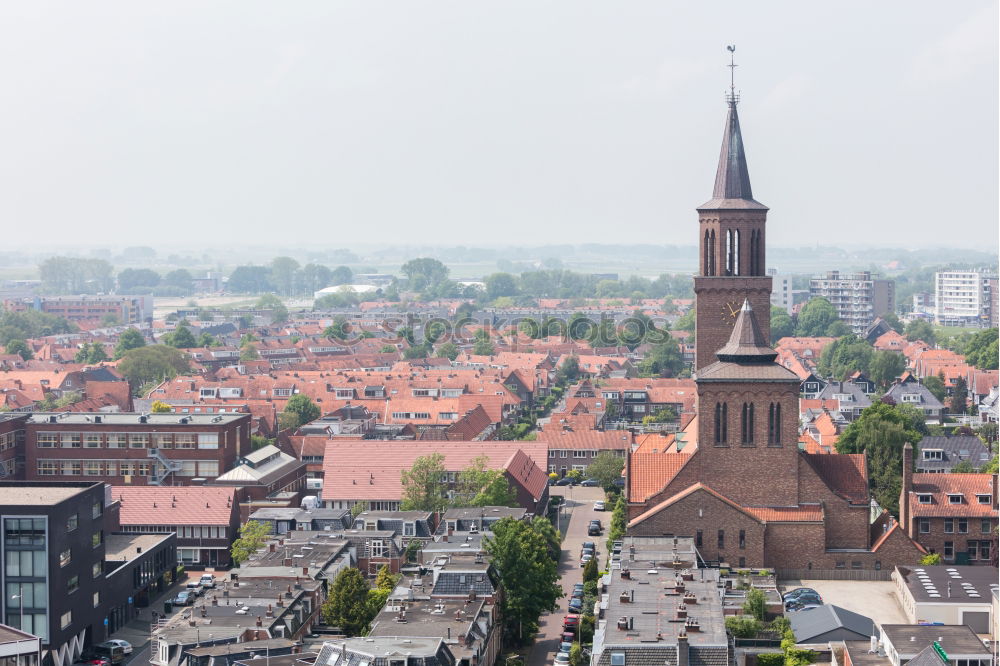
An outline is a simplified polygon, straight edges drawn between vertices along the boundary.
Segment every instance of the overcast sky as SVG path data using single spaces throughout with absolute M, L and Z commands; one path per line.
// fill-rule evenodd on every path
M 771 207 L 768 242 L 777 245 L 854 244 L 996 248 L 998 236 L 998 14 L 995 0 L 851 2 L 708 2 L 543 0 L 212 2 L 30 2 L 0 4 L 0 218 L 19 243 L 182 244 L 191 247 L 233 241 L 341 247 L 356 243 L 524 244 L 563 242 L 696 243 L 694 208 L 710 197 L 725 115 L 727 44 L 736 43 L 740 112 L 755 198 Z

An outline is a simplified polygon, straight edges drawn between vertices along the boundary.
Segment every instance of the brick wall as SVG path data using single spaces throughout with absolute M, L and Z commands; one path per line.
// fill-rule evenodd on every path
M 668 535 L 692 537 L 696 540 L 696 547 L 705 559 L 726 561 L 734 566 L 764 566 L 764 525 L 735 507 L 704 490 L 697 490 L 627 531 L 630 536 L 657 536 Z M 724 532 L 723 548 L 719 548 L 719 530 Z M 744 545 L 740 547 L 740 530 L 744 530 Z M 701 546 L 697 544 L 698 530 L 701 530 Z M 740 558 L 744 558 L 745 563 L 740 565 Z
M 853 506 L 842 497 L 831 491 L 804 457 L 799 455 L 799 501 L 812 502 L 821 502 L 824 506 L 826 525 L 825 548 L 869 548 L 869 504 Z

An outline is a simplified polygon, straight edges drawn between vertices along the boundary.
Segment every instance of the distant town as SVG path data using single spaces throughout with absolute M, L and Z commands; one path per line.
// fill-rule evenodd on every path
M 158 666 L 726 666 L 996 666 L 998 618 L 998 284 L 996 255 L 981 252 L 879 253 L 775 265 L 765 237 L 768 209 L 752 191 L 734 94 L 730 96 L 716 179 L 692 205 L 688 250 L 676 249 L 661 265 L 690 262 L 687 270 L 627 270 L 600 263 L 601 245 L 533 250 L 522 257 L 424 252 L 389 263 L 342 248 L 221 265 L 142 246 L 45 256 L 30 268 L 13 259 L 0 289 L 0 496 L 5 602 L 0 647 L 9 666 L 148 663 Z M 642 246 L 634 265 L 655 266 L 657 248 Z

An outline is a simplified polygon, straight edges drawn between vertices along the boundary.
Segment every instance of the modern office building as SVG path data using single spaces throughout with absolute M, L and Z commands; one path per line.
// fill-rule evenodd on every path
M 55 296 L 5 300 L 2 307 L 9 311 L 24 311 L 32 309 L 59 316 L 71 321 L 101 320 L 108 316 L 116 318 L 118 324 L 137 324 L 153 320 L 153 295 L 80 295 L 78 296 Z
M 118 525 L 118 506 L 104 482 L 42 482 L 0 481 L 0 523 L 2 527 L 3 585 L 2 623 L 41 638 L 41 663 L 53 666 L 69 666 L 79 657 L 85 646 L 105 641 L 111 633 L 136 616 L 136 610 L 165 585 L 167 573 L 177 565 L 174 535 L 115 535 Z
M 842 274 L 838 271 L 829 271 L 825 277 L 813 278 L 810 283 L 810 298 L 820 297 L 829 301 L 837 311 L 839 318 L 852 329 L 855 334 L 862 335 L 875 318 L 895 310 L 895 281 L 880 278 L 875 274 L 866 271 L 852 274 Z

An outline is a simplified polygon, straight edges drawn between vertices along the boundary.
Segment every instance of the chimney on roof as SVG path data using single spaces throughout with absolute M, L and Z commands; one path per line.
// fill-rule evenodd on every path
M 677 635 L 678 666 L 689 666 L 689 646 L 687 634 L 683 631 Z

